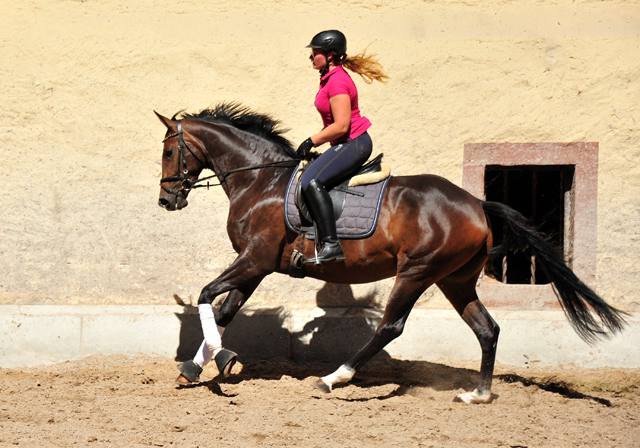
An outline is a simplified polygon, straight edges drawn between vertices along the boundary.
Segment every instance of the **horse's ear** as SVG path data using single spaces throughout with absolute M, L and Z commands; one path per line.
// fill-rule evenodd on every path
M 154 110 L 155 115 L 156 115 L 161 122 L 166 126 L 168 130 L 172 130 L 173 128 L 171 125 L 171 120 L 163 116 Z

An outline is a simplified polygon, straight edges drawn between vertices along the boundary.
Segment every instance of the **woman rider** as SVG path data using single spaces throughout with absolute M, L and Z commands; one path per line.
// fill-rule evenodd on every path
M 344 34 L 336 30 L 328 30 L 315 35 L 307 47 L 312 49 L 311 59 L 313 68 L 320 71 L 320 87 L 315 99 L 315 105 L 322 118 L 324 128 L 318 133 L 313 135 L 300 144 L 297 152 L 302 158 L 306 157 L 312 148 L 330 142 L 331 147 L 319 156 L 303 173 L 300 180 L 302 190 L 310 212 L 316 224 L 318 233 L 317 240 L 322 246 L 316 257 L 306 259 L 305 263 L 311 262 L 316 264 L 344 259 L 345 256 L 337 236 L 335 220 L 331 200 L 327 191 L 356 171 L 368 160 L 372 151 L 372 142 L 367 132 L 372 123 L 365 117 L 361 116 L 358 104 L 358 93 L 355 85 L 345 68 L 362 76 L 366 84 L 375 80 L 385 83 L 388 78 L 375 58 L 364 51 L 355 57 L 347 57 L 346 52 L 347 43 Z

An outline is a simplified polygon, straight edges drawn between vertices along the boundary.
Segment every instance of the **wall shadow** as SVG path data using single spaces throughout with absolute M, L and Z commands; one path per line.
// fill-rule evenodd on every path
M 238 313 L 226 328 L 222 338 L 224 347 L 237 353 L 240 362 L 282 358 L 286 359 L 289 357 L 290 333 L 286 327 L 287 313 L 286 308 L 282 307 L 265 309 Z
M 185 303 L 180 297 L 174 294 L 174 299 L 178 305 L 183 307 L 182 313 L 174 313 L 180 322 L 179 341 L 175 357 L 175 361 L 183 362 L 192 359 L 204 338 L 200 322 L 197 306 Z
M 224 332 L 223 339 L 224 347 L 238 353 L 241 360 L 255 360 L 281 358 L 288 359 L 290 334 L 285 325 L 286 312 L 284 307 L 277 307 L 253 312 L 241 312 L 236 315 L 233 321 Z M 204 338 L 197 306 L 186 303 L 178 296 L 174 294 L 174 301 L 183 308 L 181 313 L 174 313 L 180 322 L 179 339 L 174 360 L 181 362 L 193 359 Z

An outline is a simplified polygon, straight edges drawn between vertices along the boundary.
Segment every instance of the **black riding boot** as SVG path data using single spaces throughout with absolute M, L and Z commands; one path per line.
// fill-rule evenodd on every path
M 322 244 L 322 248 L 316 257 L 309 258 L 305 259 L 305 263 L 319 263 L 345 259 L 344 253 L 337 236 L 336 226 L 331 198 L 323 185 L 314 179 L 310 182 L 308 187 L 304 192 L 308 207 L 316 223 L 318 234 L 315 239 Z

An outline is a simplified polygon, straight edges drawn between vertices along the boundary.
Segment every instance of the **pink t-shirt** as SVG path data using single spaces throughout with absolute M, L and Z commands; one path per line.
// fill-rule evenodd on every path
M 349 131 L 342 136 L 331 142 L 332 146 L 337 143 L 346 142 L 349 138 L 353 139 L 363 134 L 371 126 L 371 122 L 367 118 L 360 115 L 357 89 L 352 79 L 342 66 L 338 66 L 325 75 L 321 78 L 320 87 L 315 99 L 315 106 L 320 114 L 325 128 L 334 122 L 332 114 L 329 100 L 336 95 L 345 94 L 349 95 L 351 106 L 351 121 Z

